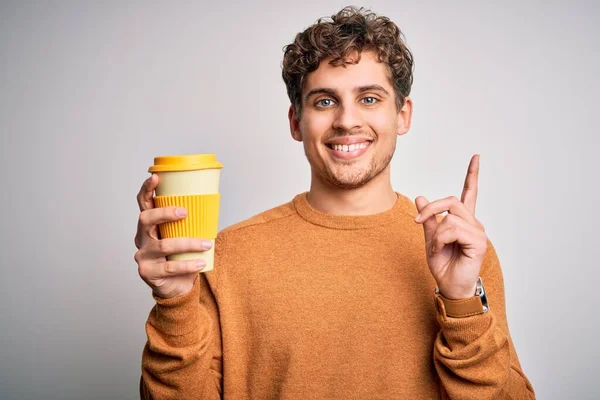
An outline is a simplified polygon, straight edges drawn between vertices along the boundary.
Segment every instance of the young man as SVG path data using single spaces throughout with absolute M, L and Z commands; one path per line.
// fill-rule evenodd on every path
M 159 239 L 156 224 L 183 218 L 186 210 L 154 207 L 152 194 L 159 180 L 154 175 L 143 184 L 138 197 L 141 212 L 136 239 L 139 274 L 152 288 L 156 304 L 146 323 L 148 341 L 143 354 L 140 394 L 143 398 L 320 399 L 534 398 L 533 389 L 521 368 L 510 337 L 505 314 L 503 281 L 498 258 L 475 214 L 479 157 L 471 158 L 461 200 L 451 197 L 431 202 L 419 196 L 414 203 L 391 188 L 390 165 L 398 136 L 406 133 L 411 125 L 412 101 L 409 96 L 412 79 L 412 57 L 393 22 L 365 11 L 347 7 L 329 20 L 321 20 L 298 35 L 284 53 L 283 76 L 291 102 L 289 117 L 292 138 L 302 143 L 313 174 L 309 192 L 297 195 L 292 201 L 223 230 L 216 239 L 216 269 L 201 275 L 202 262 L 165 262 L 168 254 L 207 249 L 208 244 L 196 239 Z

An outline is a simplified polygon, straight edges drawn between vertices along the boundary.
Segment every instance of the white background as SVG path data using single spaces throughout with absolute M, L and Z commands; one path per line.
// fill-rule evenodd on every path
M 31 398 L 74 399 L 136 399 L 145 322 L 153 303 L 150 291 L 138 277 L 133 241 L 138 214 L 135 196 L 155 155 L 215 152 L 223 163 L 220 228 L 287 201 L 309 187 L 309 169 L 301 145 L 290 138 L 287 119 L 288 101 L 281 75 L 282 48 L 319 17 L 332 15 L 345 5 L 339 1 L 260 1 L 250 3 L 150 2 L 3 2 L 0 6 L 0 169 L 1 173 L 0 397 L 4 399 Z M 467 2 L 376 1 L 364 5 L 393 19 L 402 29 L 415 58 L 414 114 L 412 131 L 399 138 L 392 173 L 394 189 L 412 198 L 423 194 L 431 200 L 452 195 L 459 197 L 470 155 L 481 153 L 480 187 L 477 214 L 499 254 L 505 277 L 509 324 L 520 360 L 540 399 L 597 398 L 597 313 L 592 311 L 598 303 L 597 129 L 600 58 L 600 8 L 597 2 Z

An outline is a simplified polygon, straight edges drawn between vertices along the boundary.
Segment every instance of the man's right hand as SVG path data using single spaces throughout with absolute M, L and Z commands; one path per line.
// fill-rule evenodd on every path
M 139 216 L 135 244 L 138 249 L 134 258 L 138 265 L 138 271 L 141 278 L 149 285 L 156 296 L 163 298 L 170 298 L 188 293 L 192 288 L 198 274 L 206 265 L 204 260 L 172 261 L 167 261 L 166 256 L 173 254 L 205 251 L 210 249 L 212 245 L 210 241 L 194 238 L 159 238 L 158 224 L 171 221 L 181 220 L 187 216 L 187 209 L 176 207 L 165 207 L 155 208 L 153 194 L 159 180 L 155 173 L 143 183 L 137 197 L 138 204 L 141 212 Z

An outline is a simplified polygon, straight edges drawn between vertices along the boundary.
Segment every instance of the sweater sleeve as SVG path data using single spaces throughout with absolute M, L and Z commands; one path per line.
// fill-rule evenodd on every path
M 190 398 L 213 399 L 220 399 L 222 391 L 222 357 L 218 313 L 215 299 L 204 274 L 199 274 L 194 283 L 192 290 L 187 294 L 168 299 L 162 299 L 155 296 L 156 304 L 151 311 L 146 324 L 147 341 L 142 356 L 142 374 L 140 382 L 140 399 L 186 399 Z
M 455 399 L 480 399 L 484 398 L 507 399 L 535 399 L 533 387 L 523 372 L 508 330 L 505 307 L 504 283 L 499 261 L 494 248 L 488 239 L 488 248 L 483 263 L 481 273 L 488 300 L 489 309 L 487 313 L 461 318 L 451 318 L 438 311 L 437 318 L 440 328 L 434 344 L 434 363 L 440 379 L 444 398 Z

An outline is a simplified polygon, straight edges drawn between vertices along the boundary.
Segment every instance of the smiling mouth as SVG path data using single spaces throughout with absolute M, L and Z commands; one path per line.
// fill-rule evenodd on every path
M 333 150 L 341 152 L 345 152 L 348 153 L 367 148 L 371 143 L 371 141 L 364 141 L 364 142 L 349 144 L 351 145 L 341 144 L 326 144 L 327 147 Z
M 327 143 L 325 144 L 328 149 L 328 153 L 335 159 L 348 161 L 358 159 L 368 152 L 369 149 L 373 142 L 365 139 L 364 141 L 347 144 L 341 144 Z

